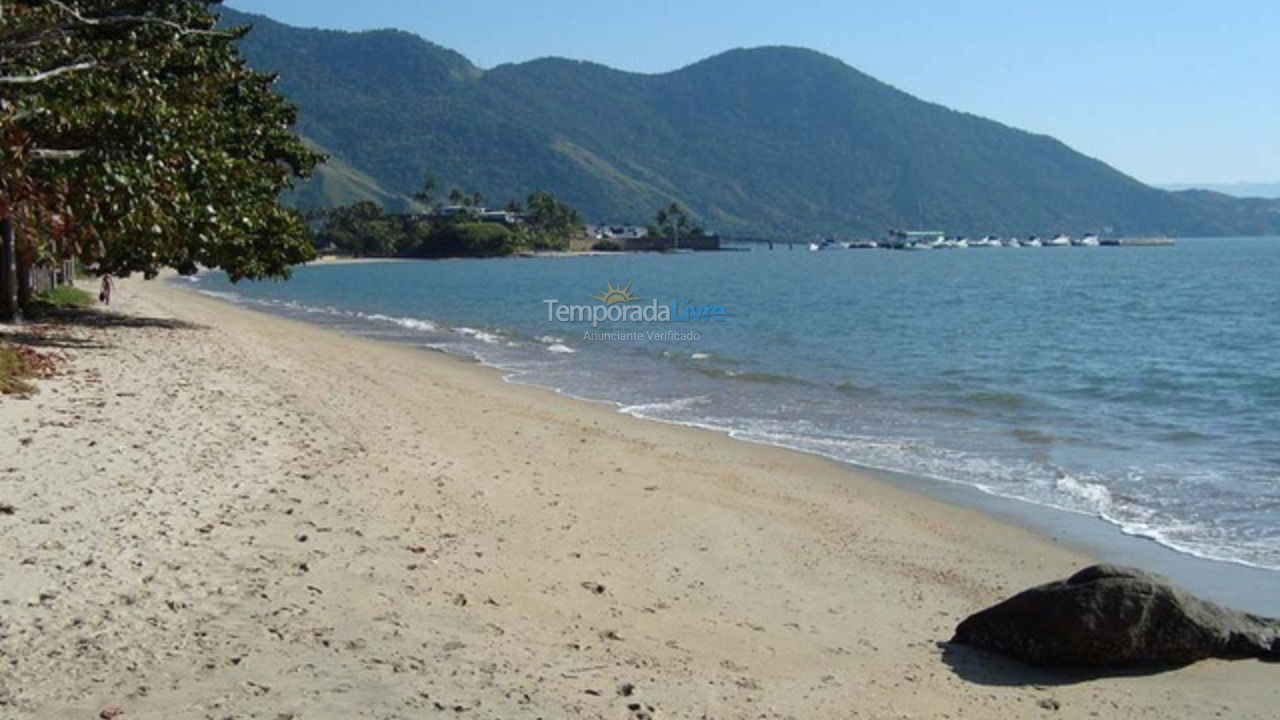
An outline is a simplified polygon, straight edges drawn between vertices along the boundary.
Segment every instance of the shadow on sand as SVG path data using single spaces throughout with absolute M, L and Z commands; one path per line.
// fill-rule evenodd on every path
M 1033 666 L 995 653 L 950 642 L 939 642 L 938 647 L 942 649 L 942 660 L 961 679 L 978 685 L 1006 687 L 1037 686 L 1052 687 L 1073 685 L 1105 678 L 1138 677 L 1157 675 L 1184 667 L 1179 665 L 1127 668 L 1120 667 L 1076 668 L 1058 668 Z
M 98 349 L 111 347 L 99 337 L 87 336 L 74 331 L 84 329 L 103 330 L 117 328 L 174 330 L 179 331 L 204 330 L 208 327 L 171 318 L 160 318 L 121 314 L 97 309 L 64 309 L 38 305 L 30 311 L 24 324 L 15 326 L 8 332 L 0 334 L 4 339 L 17 344 L 35 348 L 70 349 Z

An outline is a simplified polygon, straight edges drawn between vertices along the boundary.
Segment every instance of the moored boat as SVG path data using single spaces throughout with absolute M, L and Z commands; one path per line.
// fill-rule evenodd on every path
M 819 251 L 843 249 L 848 248 L 845 244 L 831 238 L 827 238 L 815 243 L 810 243 L 809 248 L 812 251 Z

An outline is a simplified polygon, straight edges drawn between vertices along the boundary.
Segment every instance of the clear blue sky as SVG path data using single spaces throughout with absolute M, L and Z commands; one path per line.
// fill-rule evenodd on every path
M 460 52 L 483 68 L 551 55 L 588 60 L 635 72 L 667 72 L 733 47 L 785 44 L 820 50 L 916 96 L 1032 131 L 1047 133 L 1146 182 L 1280 181 L 1280 0 L 656 0 L 616 2 L 589 0 L 234 0 L 227 5 L 296 25 L 355 30 L 388 27 L 405 29 Z

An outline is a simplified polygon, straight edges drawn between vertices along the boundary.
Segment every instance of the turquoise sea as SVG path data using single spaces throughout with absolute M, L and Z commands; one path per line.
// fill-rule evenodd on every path
M 959 484 L 1016 501 L 1089 515 L 1185 554 L 1280 571 L 1280 239 L 1182 239 L 1176 246 L 1151 248 L 995 248 L 912 253 L 871 250 L 815 252 L 756 246 L 749 252 L 318 265 L 301 268 L 288 283 L 229 283 L 217 273 L 179 282 L 219 297 L 366 336 L 465 355 L 508 371 L 512 381 L 550 387 L 575 396 L 612 401 L 637 416 L 722 430 L 745 439 L 788 446 L 938 484 Z M 617 308 L 666 308 L 687 322 L 634 321 L 562 322 L 555 313 L 591 312 L 609 288 L 629 288 L 633 302 L 616 303 Z

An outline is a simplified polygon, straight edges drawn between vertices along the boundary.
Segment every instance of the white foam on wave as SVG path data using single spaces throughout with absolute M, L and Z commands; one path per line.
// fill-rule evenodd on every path
M 417 318 L 390 316 L 378 313 L 371 314 L 357 313 L 357 316 L 365 319 L 391 323 L 409 329 L 419 331 L 434 331 L 438 329 L 437 325 L 430 321 Z
M 323 315 L 337 317 L 358 317 L 358 314 L 344 311 L 332 306 L 313 306 L 295 303 L 291 304 L 285 302 L 285 306 L 291 309 L 311 314 Z
M 1086 510 L 1098 514 L 1109 514 L 1116 508 L 1111 490 L 1101 483 L 1086 481 L 1065 473 L 1059 476 L 1055 483 L 1055 488 L 1069 498 L 1081 502 Z
M 429 320 L 419 318 L 398 316 L 341 309 L 331 305 L 322 306 L 310 305 L 294 300 L 280 300 L 246 297 L 234 292 L 198 289 L 197 292 L 221 299 L 244 304 L 253 304 L 270 308 L 279 308 L 308 314 L 357 319 L 391 324 L 414 331 L 431 332 L 439 329 L 437 324 Z M 480 339 L 489 343 L 497 342 L 497 336 L 465 328 L 459 330 L 465 334 L 474 334 Z
M 534 338 L 538 342 L 547 345 L 555 345 L 563 343 L 565 339 L 549 335 L 545 335 Z
M 487 344 L 499 344 L 502 339 L 500 335 L 468 327 L 459 327 L 454 330 L 459 334 L 474 338 Z
M 545 349 L 549 352 L 559 354 L 573 354 L 577 352 L 575 350 L 565 345 L 557 343 L 550 345 Z
M 212 297 L 232 302 L 239 303 L 243 302 L 244 298 L 236 292 L 226 292 L 202 289 L 197 291 L 201 294 Z
M 689 357 L 694 360 L 702 360 L 709 359 L 710 355 L 706 353 L 694 353 Z
M 1094 517 L 1113 525 L 1126 535 L 1148 539 L 1176 552 L 1208 560 L 1279 571 L 1280 564 L 1262 558 L 1274 557 L 1274 548 L 1261 543 L 1255 548 L 1243 547 L 1238 540 L 1214 542 L 1216 531 L 1202 524 L 1176 520 L 1153 510 L 1120 500 L 1104 483 L 1059 472 L 1056 479 L 1047 486 L 1028 481 L 1036 469 L 940 448 L 918 440 L 855 436 L 826 438 L 804 433 L 785 432 L 771 423 L 757 424 L 734 421 L 729 427 L 701 422 L 677 422 L 724 432 L 738 439 L 800 450 L 865 467 L 967 486 L 989 495 L 1071 513 Z
M 707 395 L 696 395 L 667 401 L 629 405 L 620 407 L 620 412 L 640 417 L 648 417 L 650 414 L 684 410 L 697 406 L 706 404 L 711 398 Z

